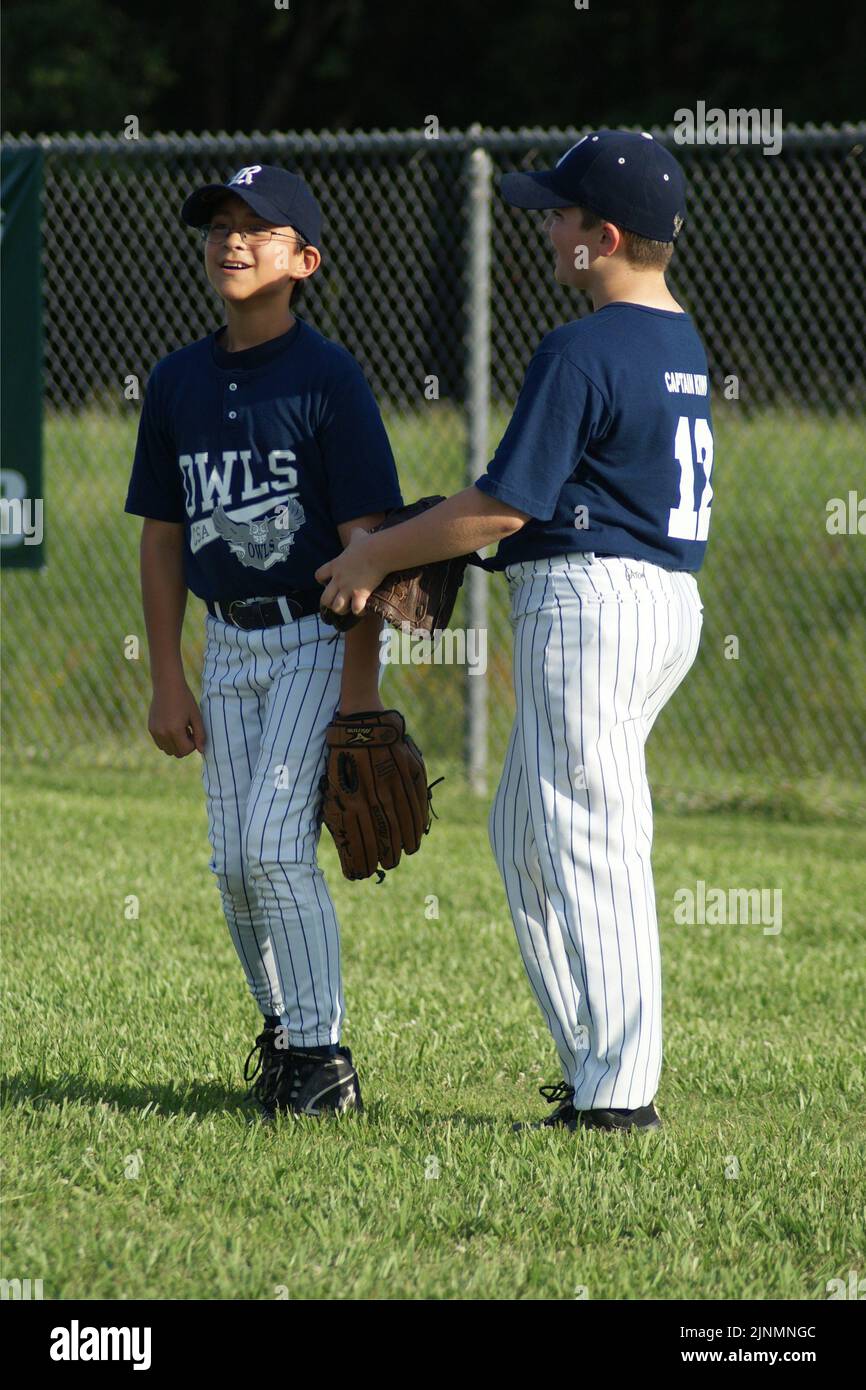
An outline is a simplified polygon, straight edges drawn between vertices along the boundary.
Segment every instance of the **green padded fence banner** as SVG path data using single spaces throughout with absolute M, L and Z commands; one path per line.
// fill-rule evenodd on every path
M 2 209 L 2 257 L 0 261 L 0 434 L 0 556 L 5 567 L 39 568 L 44 564 L 42 462 L 42 317 L 40 276 L 42 149 L 3 150 L 0 159 L 0 202 Z

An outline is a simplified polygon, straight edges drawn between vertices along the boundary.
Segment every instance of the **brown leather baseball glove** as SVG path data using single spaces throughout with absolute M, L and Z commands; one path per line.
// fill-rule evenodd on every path
M 402 853 L 414 854 L 430 827 L 432 806 L 431 793 L 422 754 L 406 731 L 403 716 L 396 710 L 336 715 L 326 731 L 328 754 L 327 769 L 320 782 L 323 819 L 335 841 L 345 878 L 363 879 L 393 868 L 399 863 Z
M 387 575 L 370 595 L 365 611 L 375 613 L 399 629 L 406 623 L 413 633 L 429 633 L 446 628 L 451 616 L 470 556 L 462 556 L 444 561 L 438 561 Z M 392 511 L 373 531 L 383 530 L 409 520 L 446 499 L 442 496 L 431 496 Z M 329 608 L 321 608 L 321 619 L 343 632 L 355 625 L 363 615 L 355 615 L 350 611 L 338 614 Z

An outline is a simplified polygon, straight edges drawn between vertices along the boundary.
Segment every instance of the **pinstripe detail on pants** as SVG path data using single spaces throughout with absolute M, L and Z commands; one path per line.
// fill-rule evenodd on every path
M 314 614 L 283 626 L 245 631 L 207 615 L 201 706 L 206 735 L 203 771 L 212 854 L 211 865 L 219 883 L 227 924 L 254 1000 L 262 1012 L 279 1016 L 293 1045 L 312 1046 L 338 1042 L 343 1011 L 339 930 L 331 898 L 316 857 L 321 826 L 318 781 L 325 767 L 325 730 L 338 704 L 344 645 Z
M 662 1061 L 662 990 L 657 916 L 651 863 L 652 809 L 644 755 L 645 741 L 656 719 L 692 665 L 699 646 L 703 609 L 693 574 L 665 570 L 646 561 L 596 557 L 587 553 L 514 564 L 505 571 L 511 592 L 516 712 L 502 776 L 489 819 L 490 840 L 500 869 L 526 970 L 558 1051 L 565 1080 L 575 1088 L 575 1108 L 638 1108 L 655 1098 Z

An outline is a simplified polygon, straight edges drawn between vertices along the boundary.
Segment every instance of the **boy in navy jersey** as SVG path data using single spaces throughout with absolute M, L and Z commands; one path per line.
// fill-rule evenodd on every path
M 225 305 L 225 326 L 158 362 L 148 383 L 125 511 L 143 516 L 140 577 L 154 686 L 148 729 L 160 750 L 177 758 L 202 753 L 212 857 L 229 928 L 251 992 L 265 1020 L 244 1072 L 267 1120 L 279 1110 L 310 1114 L 361 1109 L 360 1087 L 350 1052 L 339 1044 L 343 1007 L 338 923 L 317 858 L 325 731 L 334 714 L 379 710 L 379 622 L 371 616 L 339 640 L 321 621 L 314 572 L 360 526 L 372 526 L 401 501 L 393 457 L 376 404 L 356 361 L 292 313 L 292 293 L 320 266 L 321 212 L 307 185 L 293 172 L 256 164 L 240 169 L 226 185 L 205 185 L 186 199 L 181 216 L 205 235 L 205 273 Z M 188 589 L 206 603 L 208 614 L 200 708 L 186 681 L 179 647 Z
M 358 530 L 344 553 L 318 570 L 325 606 L 362 613 L 368 595 L 386 573 L 500 543 L 493 566 L 505 572 L 511 595 L 516 715 L 489 826 L 526 970 L 559 1054 L 564 1079 L 541 1093 L 557 1106 L 541 1125 L 614 1130 L 659 1128 L 655 1099 L 661 1067 L 661 969 L 651 863 L 652 815 L 643 749 L 652 724 L 693 663 L 699 644 L 703 610 L 694 576 L 704 557 L 710 517 L 713 447 L 707 362 L 693 323 L 667 289 L 664 274 L 685 216 L 684 176 L 676 160 L 647 134 L 601 131 L 583 137 L 550 171 L 506 174 L 500 187 L 505 200 L 520 208 L 545 209 L 558 282 L 589 293 L 595 313 L 548 333 L 532 357 L 508 428 L 484 477 L 423 515 L 372 537 Z

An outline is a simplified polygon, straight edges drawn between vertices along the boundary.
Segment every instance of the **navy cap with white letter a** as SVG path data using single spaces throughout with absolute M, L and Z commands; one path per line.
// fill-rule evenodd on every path
M 298 174 L 273 166 L 254 164 L 239 169 L 226 184 L 212 184 L 201 187 L 187 198 L 181 210 L 181 218 L 187 225 L 198 227 L 207 223 L 214 205 L 228 194 L 239 196 L 258 216 L 279 226 L 292 226 L 308 242 L 317 247 L 321 244 L 321 210 L 309 187 Z
M 552 170 L 504 174 L 499 187 L 503 198 L 512 205 L 527 209 L 581 206 L 619 226 L 654 241 L 674 242 L 685 220 L 685 178 L 679 162 L 648 133 L 602 130 L 584 136 L 561 157 Z

